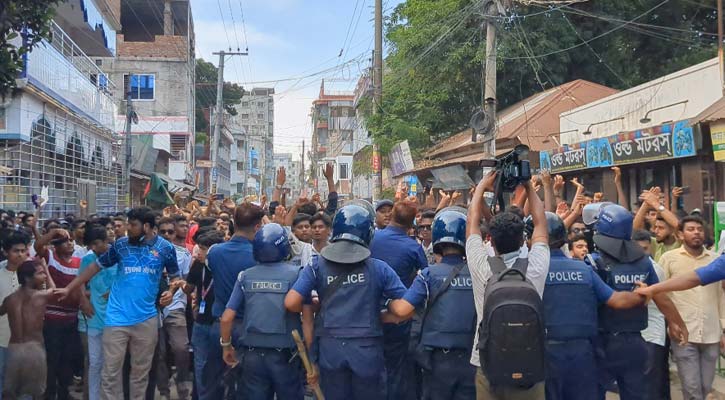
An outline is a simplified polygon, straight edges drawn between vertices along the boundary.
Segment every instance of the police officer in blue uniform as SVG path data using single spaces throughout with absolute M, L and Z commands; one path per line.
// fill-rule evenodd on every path
M 432 240 L 434 253 L 442 257 L 441 262 L 424 269 L 415 279 L 403 298 L 392 302 L 389 306 L 390 313 L 399 318 L 404 319 L 410 318 L 416 309 L 426 308 L 423 315 L 421 338 L 417 348 L 417 358 L 424 368 L 423 383 L 423 399 L 437 400 L 470 399 L 475 398 L 475 379 L 476 369 L 469 361 L 475 333 L 476 315 L 471 278 L 465 258 L 466 214 L 458 207 L 450 207 L 441 211 L 436 215 L 432 224 Z
M 621 400 L 644 399 L 647 392 L 644 377 L 644 369 L 647 349 L 639 332 L 647 327 L 648 315 L 646 306 L 642 305 L 628 309 L 615 309 L 600 305 L 598 316 L 600 334 L 598 338 L 597 351 L 600 389 L 599 398 L 604 400 L 606 392 L 606 385 L 613 380 L 617 382 Z M 598 274 L 606 284 L 616 291 L 633 291 L 636 287 L 636 282 L 643 282 L 649 285 L 657 284 L 658 279 L 651 262 L 637 243 L 631 241 L 633 217 L 631 213 L 622 206 L 614 204 L 602 206 L 595 223 L 596 232 L 593 237 L 597 252 L 591 259 Z M 668 321 L 671 337 L 686 341 L 687 329 L 679 314 L 669 298 L 665 295 L 654 296 L 654 301 Z
M 303 375 L 299 358 L 296 353 L 296 346 L 291 335 L 292 330 L 302 331 L 300 314 L 287 311 L 284 305 L 285 296 L 297 279 L 300 271 L 299 267 L 283 261 L 289 256 L 291 250 L 287 233 L 283 227 L 277 224 L 266 224 L 256 233 L 253 244 L 253 252 L 257 265 L 240 273 L 227 306 L 221 318 L 220 326 L 221 344 L 223 348 L 224 360 L 229 366 L 234 366 L 238 363 L 231 339 L 232 328 L 237 312 L 244 313 L 240 338 L 242 373 L 242 391 L 248 400 L 267 400 L 275 397 L 281 400 L 302 400 L 304 396 Z
M 566 240 L 567 233 L 563 221 L 554 213 L 546 212 L 551 259 L 543 299 L 545 321 L 547 334 L 546 351 L 547 361 L 545 391 L 547 400 L 596 400 L 598 396 L 597 371 L 592 340 L 597 337 L 597 306 L 602 303 L 609 307 L 620 309 L 641 306 L 646 298 L 630 292 L 616 292 L 604 283 L 599 277 L 585 262 L 568 258 L 561 249 Z
M 380 314 L 380 303 L 385 299 L 398 299 L 404 295 L 406 289 L 393 269 L 384 262 L 370 257 L 369 244 L 374 233 L 374 212 L 370 204 L 364 205 L 359 201 L 341 208 L 334 216 L 330 244 L 323 249 L 320 257 L 315 256 L 310 264 L 304 268 L 297 282 L 286 296 L 285 305 L 290 312 L 301 312 L 304 303 L 309 303 L 312 290 L 317 290 L 321 309 L 316 316 L 314 329 L 315 341 L 312 357 L 316 355 L 319 368 L 321 388 L 327 399 L 333 400 L 372 399 L 385 399 L 385 372 L 383 352 L 383 332 Z

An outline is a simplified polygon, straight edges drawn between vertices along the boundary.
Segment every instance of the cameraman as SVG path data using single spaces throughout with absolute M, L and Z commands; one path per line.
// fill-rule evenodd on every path
M 487 283 L 492 274 L 488 258 L 492 245 L 496 255 L 502 258 L 507 268 L 511 267 L 520 256 L 524 235 L 524 224 L 521 218 L 513 212 L 506 211 L 492 218 L 483 198 L 484 192 L 493 192 L 498 171 L 492 171 L 482 179 L 475 189 L 468 212 L 466 254 L 472 279 L 474 298 L 477 314 L 477 326 L 480 326 L 484 307 L 484 295 Z M 528 265 L 525 277 L 532 283 L 539 295 L 543 296 L 544 288 L 550 260 L 547 225 L 544 207 L 530 181 L 526 181 L 523 185 L 526 190 L 529 207 L 534 227 L 531 237 L 531 248 L 528 255 Z M 477 367 L 476 386 L 477 398 L 544 400 L 545 396 L 543 380 L 529 388 L 515 387 L 492 387 L 482 371 L 478 348 L 479 334 L 477 330 L 470 362 Z M 491 245 L 487 245 L 483 240 L 479 223 L 482 215 L 490 222 L 489 227 L 491 238 Z

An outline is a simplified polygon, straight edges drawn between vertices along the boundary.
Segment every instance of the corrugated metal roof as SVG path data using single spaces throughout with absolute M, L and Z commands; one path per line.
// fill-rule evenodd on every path
M 699 123 L 718 121 L 718 120 L 725 119 L 725 97 L 721 97 L 721 98 L 708 107 L 699 114 L 689 120 L 690 124 L 693 125 Z

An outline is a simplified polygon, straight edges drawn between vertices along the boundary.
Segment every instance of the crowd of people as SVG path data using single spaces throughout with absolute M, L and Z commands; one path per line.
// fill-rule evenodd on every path
M 309 389 L 330 399 L 604 399 L 606 391 L 617 391 L 622 399 L 670 399 L 669 356 L 672 352 L 685 399 L 705 399 L 711 392 L 717 359 L 725 343 L 725 300 L 720 280 L 725 279 L 725 258 L 715 253 L 715 239 L 699 211 L 679 209 L 681 188 L 664 195 L 657 186 L 642 192 L 636 204 L 628 204 L 615 166 L 616 200 L 588 191 L 576 178 L 567 183 L 575 192 L 569 203 L 564 196 L 567 181 L 545 171 L 515 188 L 505 208 L 488 204 L 485 193 L 493 192 L 498 172 L 487 174 L 469 193 L 440 191 L 438 203 L 428 187 L 422 203 L 401 184 L 393 200 L 348 200 L 339 208 L 331 164 L 324 171 L 328 186 L 327 200 L 303 194 L 293 203 L 286 198 L 284 168 L 279 169 L 272 198 L 215 201 L 213 195 L 203 206 L 189 197 L 159 211 L 141 206 L 111 215 L 66 215 L 64 219 L 41 219 L 41 207 L 32 212 L 0 211 L 0 384 L 3 398 L 69 399 L 69 387 L 80 378 L 84 399 L 169 399 L 173 382 L 178 399 L 303 399 Z

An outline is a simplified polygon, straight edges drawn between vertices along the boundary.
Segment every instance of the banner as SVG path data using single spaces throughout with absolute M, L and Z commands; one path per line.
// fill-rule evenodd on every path
M 725 162 L 725 123 L 719 123 L 715 124 L 711 124 L 710 126 L 712 143 L 714 159 L 716 161 Z
M 390 154 L 390 160 L 392 176 L 399 176 L 414 169 L 414 165 L 409 145 L 407 140 L 405 140 L 392 147 Z
M 562 146 L 554 150 L 540 152 L 540 168 L 549 170 L 554 173 L 591 168 L 608 167 L 612 166 L 691 156 L 695 156 L 695 147 L 693 129 L 686 120 L 673 123 L 665 124 L 640 130 L 619 133 L 615 135 Z M 723 153 L 725 153 L 725 137 L 723 143 Z

